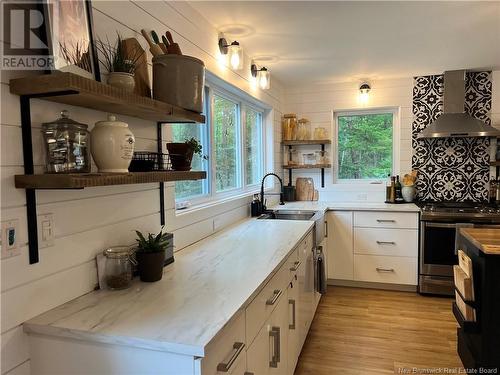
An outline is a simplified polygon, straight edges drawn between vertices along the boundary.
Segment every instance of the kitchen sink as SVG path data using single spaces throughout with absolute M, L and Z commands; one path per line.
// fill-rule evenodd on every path
M 258 217 L 258 219 L 271 220 L 294 220 L 313 221 L 315 224 L 315 243 L 317 247 L 323 240 L 325 236 L 325 232 L 324 211 L 298 210 L 281 210 L 276 210 L 267 212 Z
M 278 210 L 266 213 L 260 216 L 259 219 L 264 219 L 285 220 L 311 220 L 317 212 L 313 211 L 295 210 Z

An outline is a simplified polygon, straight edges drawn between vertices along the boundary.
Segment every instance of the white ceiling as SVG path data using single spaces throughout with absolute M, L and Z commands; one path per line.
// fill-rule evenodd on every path
M 280 60 L 273 63 L 265 63 L 273 75 L 286 84 L 293 85 L 319 81 L 346 81 L 405 77 L 421 74 L 439 73 L 445 70 L 466 68 L 471 69 L 500 69 L 500 2 L 424 2 L 418 1 L 399 2 L 271 1 L 195 1 L 189 3 L 202 14 L 219 30 L 227 30 L 229 25 L 243 25 L 246 29 L 246 35 L 236 37 L 250 57 L 266 55 Z M 232 41 L 232 37 L 226 32 L 226 36 Z

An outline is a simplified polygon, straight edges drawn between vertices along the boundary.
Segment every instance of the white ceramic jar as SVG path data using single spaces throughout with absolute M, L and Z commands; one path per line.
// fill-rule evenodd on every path
M 133 134 L 128 127 L 128 124 L 117 120 L 114 115 L 108 115 L 108 121 L 100 121 L 96 123 L 91 133 L 91 152 L 94 160 L 98 168 L 99 172 L 106 173 L 127 173 L 132 159 L 134 150 L 135 138 Z

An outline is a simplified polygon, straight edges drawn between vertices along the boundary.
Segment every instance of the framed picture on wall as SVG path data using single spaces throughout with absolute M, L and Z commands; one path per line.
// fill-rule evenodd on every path
M 46 29 L 47 41 L 49 53 L 54 59 L 54 71 L 67 72 L 71 72 L 82 76 L 100 81 L 100 73 L 97 52 L 95 47 L 93 31 L 92 6 L 90 0 L 49 0 L 44 2 L 44 13 Z

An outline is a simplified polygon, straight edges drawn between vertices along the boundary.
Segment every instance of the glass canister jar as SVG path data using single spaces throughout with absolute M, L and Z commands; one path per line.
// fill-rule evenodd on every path
M 118 290 L 130 287 L 132 279 L 132 264 L 137 264 L 133 256 L 133 248 L 126 246 L 120 246 L 118 247 L 113 247 L 106 249 L 103 253 L 106 258 L 105 269 L 105 282 L 109 289 Z
M 317 140 L 326 140 L 328 137 L 327 133 L 326 128 L 322 127 L 318 127 L 314 129 L 314 139 Z
M 296 140 L 297 132 L 297 118 L 296 114 L 290 113 L 292 114 L 285 114 L 282 119 L 282 124 L 283 140 Z
M 304 118 L 303 118 L 299 120 L 298 119 L 297 134 L 296 140 L 310 140 L 311 138 L 311 128 L 310 121 Z
M 91 170 L 90 147 L 88 126 L 77 122 L 69 118 L 68 111 L 64 110 L 61 113 L 61 117 L 52 122 L 42 124 L 42 131 L 46 153 L 46 171 L 49 173 L 89 173 Z

